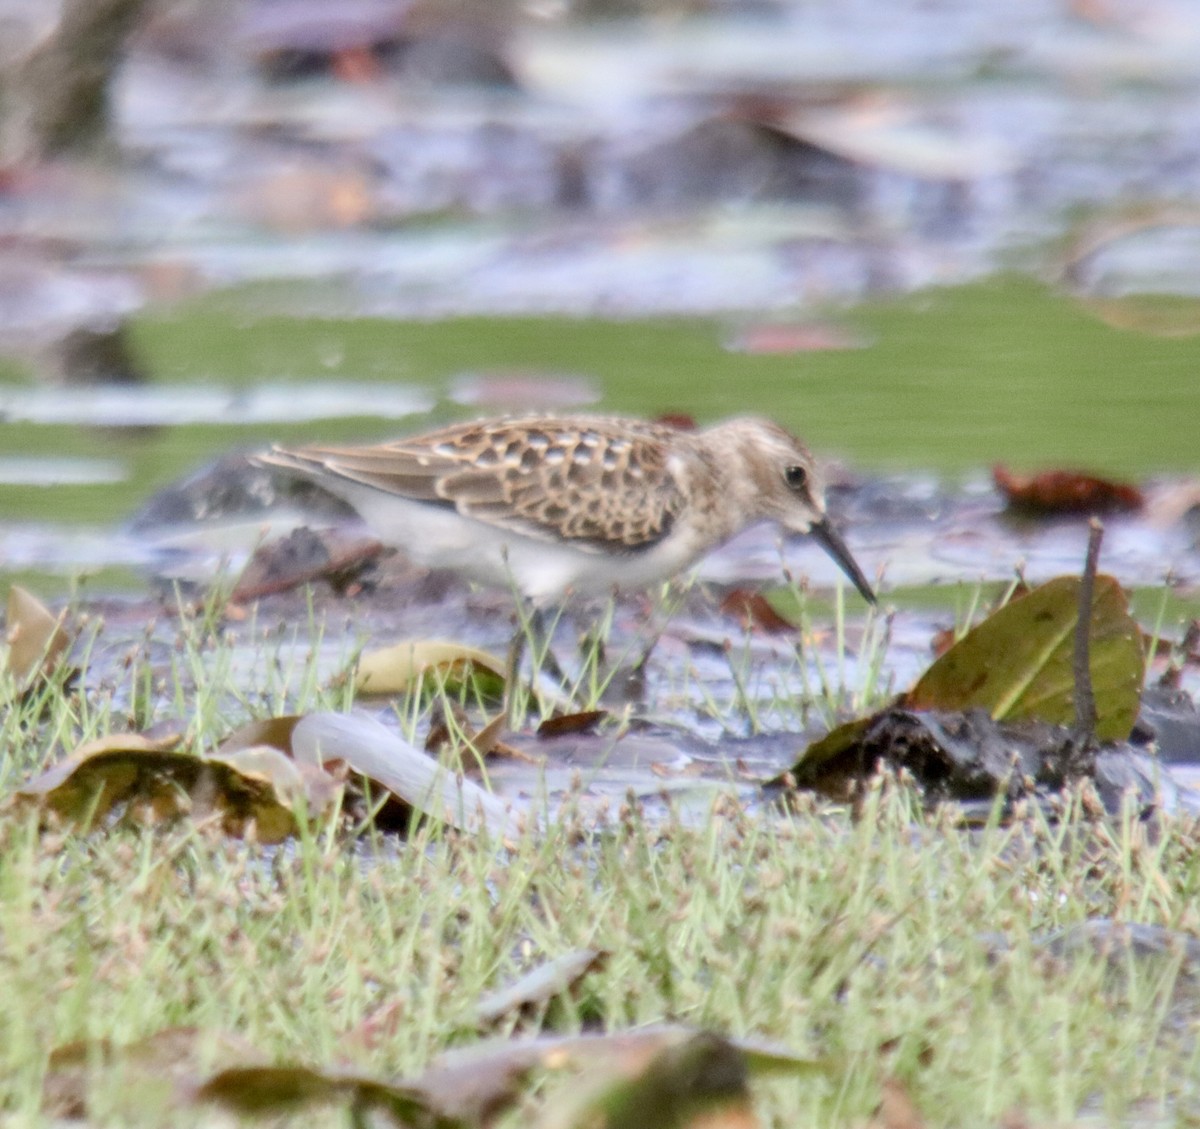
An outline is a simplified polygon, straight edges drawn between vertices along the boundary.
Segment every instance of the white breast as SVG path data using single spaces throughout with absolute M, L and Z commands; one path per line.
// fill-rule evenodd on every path
M 336 491 L 352 505 L 381 540 L 400 549 L 416 563 L 431 568 L 451 568 L 476 581 L 493 586 L 516 588 L 536 603 L 554 602 L 569 590 L 581 594 L 605 594 L 613 589 L 638 590 L 677 574 L 693 562 L 709 546 L 697 545 L 686 529 L 676 528 L 667 538 L 650 548 L 632 552 L 623 549 L 610 554 L 573 546 L 568 542 L 542 541 L 463 516 L 453 509 L 406 499 L 344 480 L 336 484 Z

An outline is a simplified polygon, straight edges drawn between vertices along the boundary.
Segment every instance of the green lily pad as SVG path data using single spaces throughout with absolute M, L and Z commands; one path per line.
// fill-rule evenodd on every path
M 1033 719 L 1067 726 L 1075 722 L 1075 684 L 1073 660 L 1081 581 L 1078 577 L 1057 577 L 989 616 L 934 662 L 904 699 L 905 707 L 917 710 L 949 710 L 986 709 L 995 720 Z M 1104 742 L 1127 739 L 1138 712 L 1144 671 L 1144 654 L 1139 627 L 1130 615 L 1124 593 L 1113 576 L 1095 576 L 1090 619 L 1090 670 L 1097 716 L 1095 736 Z

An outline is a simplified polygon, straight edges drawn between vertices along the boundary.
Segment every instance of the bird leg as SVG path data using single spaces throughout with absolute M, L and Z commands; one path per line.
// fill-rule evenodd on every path
M 516 615 L 517 624 L 507 654 L 505 672 L 505 711 L 511 728 L 516 725 L 520 669 L 526 646 L 530 647 L 532 657 L 531 686 L 535 683 L 539 671 L 546 673 L 570 694 L 570 683 L 555 656 L 551 647 L 552 627 L 547 625 L 543 608 L 535 605 L 527 605 L 519 600 Z
M 519 685 L 520 667 L 526 640 L 524 623 L 518 612 L 516 627 L 508 649 L 505 668 L 504 698 L 503 707 L 509 729 L 516 729 L 518 722 L 518 704 L 521 698 Z

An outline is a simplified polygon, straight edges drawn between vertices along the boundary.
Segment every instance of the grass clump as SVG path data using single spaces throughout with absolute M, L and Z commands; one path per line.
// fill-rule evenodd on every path
M 828 1064 L 819 1078 L 770 1083 L 758 1090 L 764 1125 L 858 1124 L 872 1112 L 885 1078 L 898 1077 L 933 1124 L 994 1124 L 1011 1109 L 1048 1123 L 1097 1105 L 1116 1120 L 1145 1105 L 1162 1112 L 1188 1100 L 1196 1070 L 1197 972 L 1181 940 L 1150 955 L 1086 942 L 1083 926 L 1101 919 L 1154 928 L 1168 939 L 1196 933 L 1200 877 L 1195 830 L 1172 824 L 1153 837 L 1138 822 L 1094 823 L 1083 803 L 1071 803 L 1054 822 L 1035 809 L 969 837 L 948 819 L 926 817 L 906 787 L 891 780 L 871 789 L 856 819 L 816 807 L 775 820 L 720 803 L 702 827 L 646 820 L 635 805 L 624 805 L 604 832 L 570 819 L 510 845 L 425 829 L 407 842 L 378 842 L 366 853 L 319 831 L 275 851 L 227 839 L 204 827 L 77 836 L 39 833 L 33 816 L 9 813 L 0 823 L 0 993 L 0 1105 L 35 1120 L 49 1050 L 86 1037 L 127 1043 L 180 1023 L 238 1035 L 274 1062 L 335 1063 L 386 1075 L 414 1075 L 439 1051 L 480 1037 L 473 1010 L 480 997 L 542 961 L 585 946 L 609 951 L 608 965 L 524 1027 L 621 1029 L 665 1020 L 779 1040 Z
M 1097 1109 L 1107 1121 L 1186 1117 L 1200 1072 L 1200 851 L 1192 822 L 1105 816 L 1083 791 L 1050 812 L 1034 804 L 968 832 L 950 808 L 931 813 L 905 780 L 878 778 L 850 810 L 803 799 L 791 813 L 747 809 L 722 793 L 701 821 L 656 798 L 653 817 L 633 798 L 612 805 L 603 819 L 583 803 L 507 842 L 422 825 L 403 840 L 371 830 L 353 839 L 334 815 L 275 848 L 229 838 L 215 822 L 188 818 L 157 828 L 114 826 L 85 835 L 46 825 L 41 812 L 8 804 L 0 814 L 0 1109 L 22 1124 L 49 1123 L 43 1092 L 51 1051 L 78 1040 L 129 1044 L 180 1025 L 243 1043 L 268 1062 L 339 1066 L 379 1077 L 414 1077 L 440 1052 L 494 1035 L 627 1029 L 664 1022 L 774 1040 L 821 1064 L 814 1073 L 755 1084 L 756 1111 L 765 1126 L 864 1125 L 887 1087 L 902 1087 L 930 1125 L 1058 1124 Z M 184 620 L 169 646 L 162 627 L 148 627 L 125 661 L 49 685 L 6 712 L 0 777 L 10 790 L 61 746 L 126 725 L 185 719 L 194 748 L 209 749 L 246 717 L 347 706 L 347 683 L 331 676 L 353 659 L 355 645 L 324 640 L 314 615 L 281 633 L 249 619 L 232 632 L 202 612 Z M 478 1001 L 539 965 L 579 949 L 604 950 L 605 964 L 543 1006 L 482 1026 Z M 137 1087 L 121 1086 L 98 1058 L 87 1076 L 87 1116 L 98 1123 L 149 1123 Z M 877 641 L 847 670 L 830 664 L 817 679 L 830 707 L 843 695 L 878 693 Z M 541 1092 L 536 1087 L 500 1124 L 534 1125 Z M 414 733 L 423 717 L 416 697 L 396 708 L 401 729 Z M 98 628 L 85 645 L 93 663 L 111 644 Z

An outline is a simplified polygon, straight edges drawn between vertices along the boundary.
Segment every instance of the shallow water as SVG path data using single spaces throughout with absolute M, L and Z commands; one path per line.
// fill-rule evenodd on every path
M 115 84 L 117 163 L 18 167 L 0 186 L 0 347 L 13 354 L 0 368 L 0 527 L 109 529 L 167 484 L 219 454 L 275 440 L 373 438 L 451 416 L 535 406 L 688 413 L 701 421 L 748 410 L 774 416 L 856 470 L 968 475 L 999 459 L 1019 467 L 1072 464 L 1129 476 L 1194 472 L 1200 350 L 1200 156 L 1193 128 L 1200 102 L 1196 25 L 1184 0 L 1083 13 L 1051 0 L 931 8 L 919 2 L 721 4 L 708 14 L 590 23 L 567 16 L 512 19 L 488 28 L 515 80 L 506 86 L 416 82 L 383 68 L 368 81 L 338 81 L 335 67 L 300 82 L 273 81 L 261 53 L 300 19 L 308 46 L 346 31 L 308 0 L 252 5 L 249 25 L 223 8 L 136 39 Z M 78 328 L 118 332 L 119 357 L 135 387 L 62 391 L 59 382 L 96 378 L 58 348 Z
M 1200 157 L 1194 126 L 1200 106 L 1196 24 L 1183 0 L 1083 17 L 1059 2 L 1024 0 L 1018 5 L 722 5 L 714 16 L 600 24 L 535 19 L 509 28 L 504 47 L 518 81 L 512 90 L 415 87 L 387 73 L 357 85 L 326 75 L 291 84 L 270 83 L 217 19 L 179 56 L 137 42 L 118 83 L 118 136 L 128 159 L 106 166 L 22 168 L 0 190 L 0 541 L 0 578 L 19 578 L 44 594 L 148 596 L 163 576 L 205 579 L 246 559 L 268 518 L 230 512 L 195 488 L 195 521 L 130 524 L 160 492 L 225 455 L 279 441 L 367 441 L 473 414 L 541 409 L 686 414 L 700 421 L 754 411 L 793 428 L 834 465 L 835 503 L 854 552 L 897 608 L 887 678 L 903 687 L 925 663 L 930 634 L 954 619 L 981 584 L 1078 571 L 1087 537 L 1081 521 L 1013 522 L 989 482 L 988 466 L 1085 468 L 1145 484 L 1148 510 L 1109 521 L 1102 566 L 1135 590 L 1138 615 L 1174 638 L 1200 609 L 1200 464 L 1195 437 L 1200 414 Z M 700 577 L 714 585 L 779 586 L 786 569 L 811 581 L 822 618 L 838 573 L 815 547 L 755 529 L 703 562 Z M 730 693 L 726 640 L 740 638 L 738 626 L 703 614 L 662 644 L 667 655 Z M 452 622 L 463 636 L 494 646 L 506 631 L 508 610 L 481 597 Z M 112 335 L 100 357 L 123 371 L 95 373 L 62 347 L 79 328 Z M 448 612 L 435 601 L 372 627 L 381 634 L 427 630 Z M 757 640 L 766 683 L 781 658 Z
M 939 472 L 957 477 L 999 460 L 1019 468 L 1071 465 L 1135 478 L 1194 470 L 1200 339 L 1166 340 L 1112 330 L 1066 299 L 1026 281 L 1003 279 L 838 314 L 855 347 L 796 353 L 750 353 L 726 347 L 740 329 L 732 320 L 634 323 L 542 319 L 417 322 L 271 317 L 242 321 L 253 296 L 210 299 L 136 321 L 130 331 L 135 355 L 150 380 L 143 386 L 65 391 L 11 382 L 0 394 L 0 450 L 19 463 L 0 463 L 0 514 L 9 520 L 119 522 L 158 488 L 222 453 L 278 440 L 376 438 L 483 411 L 548 407 L 648 414 L 686 412 L 701 421 L 744 412 L 767 414 L 800 432 L 821 452 L 867 474 L 887 469 Z

